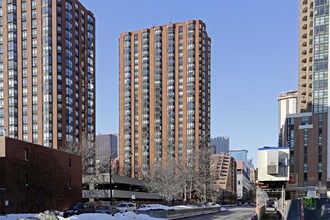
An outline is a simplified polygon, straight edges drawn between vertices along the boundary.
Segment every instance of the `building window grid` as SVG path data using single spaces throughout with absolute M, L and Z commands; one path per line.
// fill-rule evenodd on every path
M 317 113 L 328 112 L 327 108 L 328 104 L 327 102 L 328 94 L 327 82 L 328 78 L 328 40 L 329 30 L 328 26 L 329 22 L 329 5 L 327 1 L 322 2 L 318 2 L 319 4 L 314 8 L 315 13 L 314 20 L 314 31 L 313 54 L 313 101 L 313 112 Z
M 7 46 L 8 51 L 7 55 L 8 61 L 8 85 L 9 89 L 8 92 L 9 93 L 8 106 L 10 106 L 8 109 L 8 115 L 12 115 L 9 118 L 9 136 L 13 138 L 17 138 L 18 134 L 18 116 L 17 112 L 18 106 L 17 99 L 18 101 L 17 86 L 17 40 L 16 36 L 17 30 L 17 22 L 16 18 L 17 14 L 16 9 L 16 1 L 7 2 L 7 7 L 8 11 L 7 11 L 8 41 Z M 0 128 L 0 133 L 3 133 L 3 127 Z M 2 30 L 1 32 L 1 39 L 2 37 Z M 3 97 L 0 98 L 3 100 Z
M 195 119 L 195 104 L 194 106 L 195 100 L 195 24 L 188 24 L 187 29 L 188 34 L 187 35 L 187 49 L 186 47 L 187 55 L 187 109 L 187 151 L 188 155 L 192 155 L 194 152 L 195 129 L 194 125 Z
M 175 151 L 175 146 L 174 142 L 175 138 L 175 59 L 174 61 L 175 53 L 175 40 L 174 33 L 175 29 L 173 27 L 169 27 L 167 31 L 167 86 L 167 102 L 168 100 L 167 107 L 167 114 L 168 122 L 167 131 L 167 149 L 169 149 L 171 154 L 173 155 Z
M 154 136 L 155 159 L 156 162 L 160 162 L 159 158 L 161 158 L 162 152 L 162 131 L 161 127 L 162 117 L 162 85 L 161 87 L 162 81 L 162 56 L 162 49 L 163 51 L 162 42 L 162 29 L 161 31 L 160 29 L 155 31 L 154 36 L 154 52 L 155 56 L 154 61 L 155 65 L 154 74 L 155 72 L 154 85 L 154 98 L 155 102 L 154 111 L 155 112 L 154 119 L 155 119 L 154 124 L 155 131 Z M 145 34 L 145 38 L 149 37 L 148 36 L 146 32 Z

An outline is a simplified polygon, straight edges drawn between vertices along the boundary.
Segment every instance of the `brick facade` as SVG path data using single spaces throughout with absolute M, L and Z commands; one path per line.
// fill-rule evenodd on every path
M 0 189 L 3 188 L 6 190 L 0 190 L 0 199 L 2 206 L 0 206 L 0 214 L 4 212 L 9 213 L 33 213 L 50 209 L 57 210 L 63 210 L 75 203 L 81 201 L 82 195 L 82 189 L 81 158 L 80 156 L 30 143 L 6 137 L 0 137 Z M 4 208 L 5 199 L 9 201 L 9 205 Z

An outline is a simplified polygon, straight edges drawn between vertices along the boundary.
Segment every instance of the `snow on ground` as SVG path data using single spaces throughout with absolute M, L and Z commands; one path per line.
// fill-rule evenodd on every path
M 205 206 L 205 205 L 200 207 L 198 206 L 190 206 L 184 205 L 172 206 L 168 206 L 157 204 L 144 204 L 146 205 L 142 205 L 142 207 L 137 210 L 155 210 L 159 209 L 166 210 L 175 210 L 190 209 L 194 208 L 209 207 L 221 207 L 221 206 L 217 204 L 213 205 Z
M 144 214 L 137 214 L 133 212 L 126 212 L 124 213 L 117 213 L 113 216 L 108 214 L 93 213 L 77 215 L 66 218 L 65 218 L 58 216 L 59 220 L 115 220 L 113 219 L 120 220 L 158 220 L 161 218 L 154 218 Z M 138 209 L 141 210 L 153 210 L 157 209 L 168 210 L 173 210 L 190 209 L 198 207 L 196 206 L 187 206 L 183 205 L 177 206 L 168 206 L 156 204 L 147 204 L 143 206 L 145 207 Z M 36 215 L 38 214 L 13 214 L 5 216 L 0 216 L 0 220 L 12 220 L 23 219 L 27 217 L 37 216 Z M 227 211 L 227 209 L 223 207 L 221 207 L 220 211 Z M 220 207 L 220 205 L 214 205 L 214 207 Z M 211 207 L 209 206 L 204 206 L 207 207 Z
M 159 220 L 159 218 L 154 218 L 144 214 L 138 214 L 131 212 L 126 212 L 124 213 L 118 213 L 113 216 L 112 215 L 95 213 L 84 214 L 72 216 L 67 218 L 59 217 L 58 216 L 59 220 L 115 220 L 113 219 L 120 220 Z M 16 220 L 22 218 L 24 218 L 23 219 L 27 217 L 36 216 L 36 214 L 11 214 L 13 215 L 1 216 L 0 215 L 0 220 Z
M 16 220 L 20 218 L 25 218 L 30 216 L 34 216 L 36 214 L 9 214 L 11 215 L 4 216 L 0 216 L 0 220 Z

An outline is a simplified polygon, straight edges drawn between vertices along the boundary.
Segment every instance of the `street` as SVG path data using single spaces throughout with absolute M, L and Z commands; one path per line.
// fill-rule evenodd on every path
M 229 207 L 227 211 L 219 213 L 210 214 L 208 215 L 204 215 L 193 217 L 182 218 L 182 219 L 197 220 L 219 220 L 223 219 L 230 220 L 241 220 L 250 219 L 252 215 L 253 215 L 255 211 L 255 207 Z

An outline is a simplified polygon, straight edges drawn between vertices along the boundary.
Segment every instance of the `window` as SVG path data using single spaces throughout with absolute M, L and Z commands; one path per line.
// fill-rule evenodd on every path
M 28 149 L 26 147 L 25 149 L 25 161 L 28 161 L 29 159 Z
M 68 162 L 70 163 L 68 164 L 70 169 L 72 166 L 72 161 L 70 157 Z
M 73 188 L 72 187 L 72 182 L 71 178 L 69 178 L 68 185 L 69 189 Z

